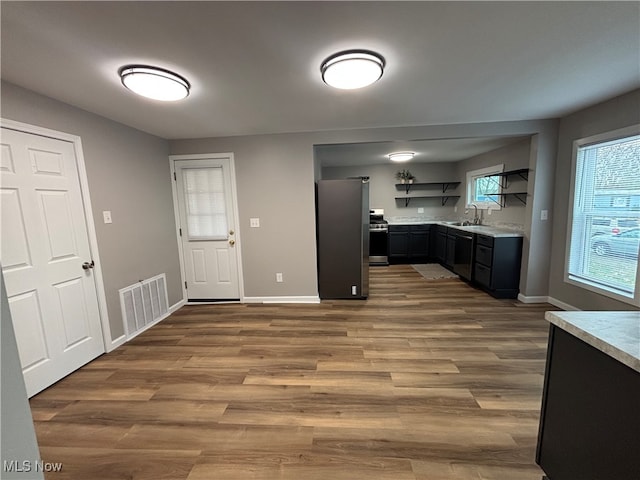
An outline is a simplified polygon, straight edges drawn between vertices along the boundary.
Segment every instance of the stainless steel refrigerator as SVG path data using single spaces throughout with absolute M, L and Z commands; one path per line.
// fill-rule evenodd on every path
M 321 180 L 317 182 L 316 193 L 316 207 L 319 295 L 321 299 L 358 299 L 367 298 L 369 291 L 369 188 L 368 179 L 347 179 L 343 180 Z

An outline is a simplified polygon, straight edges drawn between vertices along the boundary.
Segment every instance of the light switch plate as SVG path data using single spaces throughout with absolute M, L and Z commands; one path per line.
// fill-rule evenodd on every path
M 260 226 L 260 219 L 258 218 L 250 218 L 250 227 L 253 228 L 259 228 Z
M 105 224 L 111 224 L 112 222 L 111 211 L 103 211 L 103 219 Z
M 544 221 L 548 220 L 548 210 L 541 210 L 541 220 Z

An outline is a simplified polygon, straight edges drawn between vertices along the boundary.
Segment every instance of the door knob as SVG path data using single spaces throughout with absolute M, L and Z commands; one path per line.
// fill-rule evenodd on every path
M 94 261 L 93 260 L 90 262 L 84 262 L 82 266 L 82 267 L 84 270 L 93 269 L 95 265 Z
M 235 240 L 229 240 L 229 244 L 232 246 L 235 245 Z

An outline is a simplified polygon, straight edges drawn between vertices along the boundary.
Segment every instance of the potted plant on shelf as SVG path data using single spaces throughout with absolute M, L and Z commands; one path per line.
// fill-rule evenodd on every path
M 399 170 L 396 174 L 396 179 L 400 180 L 401 184 L 408 183 L 413 183 L 415 176 L 407 169 L 402 169 L 404 170 Z

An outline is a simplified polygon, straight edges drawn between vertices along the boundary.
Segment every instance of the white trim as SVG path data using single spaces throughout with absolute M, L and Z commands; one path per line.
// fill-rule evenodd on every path
M 526 304 L 549 303 L 549 297 L 547 296 L 526 296 L 522 294 L 518 294 L 518 295 L 517 299 L 521 302 Z
M 242 263 L 242 249 L 240 217 L 239 215 L 234 155 L 231 151 L 227 153 L 193 154 L 171 155 L 169 156 L 173 202 L 175 219 L 175 227 L 176 237 L 179 247 L 179 257 L 181 277 L 181 285 L 183 296 L 182 301 L 186 303 L 188 298 L 185 283 L 186 276 L 183 250 L 182 245 L 182 240 L 179 234 L 180 224 L 180 217 L 178 199 L 177 187 L 175 179 L 176 171 L 175 161 L 180 160 L 207 160 L 224 158 L 229 160 L 230 170 L 231 196 L 233 200 L 233 212 L 235 228 L 236 249 L 239 295 L 242 302 L 244 298 L 244 283 Z
M 169 307 L 169 314 L 173 314 L 185 305 L 186 305 L 186 300 L 183 299 L 177 302 L 173 305 Z
M 178 310 L 185 305 L 185 301 L 182 300 L 169 307 L 167 313 L 157 319 L 143 328 L 135 332 L 128 337 L 124 335 L 118 338 L 118 344 L 114 346 L 114 348 L 128 342 L 143 332 L 147 330 L 156 325 L 170 316 Z
M 477 177 L 483 176 L 491 174 L 504 172 L 504 164 L 499 164 L 494 166 L 468 171 L 466 173 L 466 185 L 465 208 L 468 209 L 473 202 L 480 210 L 501 210 L 503 205 L 493 202 L 481 202 L 473 200 L 473 180 Z M 502 182 L 500 185 L 500 194 L 502 191 Z
M 265 297 L 244 297 L 244 303 L 262 303 L 266 304 L 277 303 L 287 303 L 310 304 L 316 304 L 321 302 L 319 296 L 267 296 Z
M 112 338 L 108 315 L 107 305 L 104 282 L 99 253 L 98 244 L 91 204 L 88 179 L 82 148 L 81 137 L 74 135 L 16 121 L 0 118 L 0 127 L 1 127 L 69 142 L 73 144 L 78 170 L 78 175 L 82 199 L 90 250 L 92 258 L 95 263 L 93 270 L 93 276 L 96 289 L 98 309 L 103 336 L 103 344 L 105 352 L 111 351 L 119 345 L 122 337 Z
M 106 353 L 110 352 L 114 350 L 118 347 L 122 345 L 128 341 L 126 334 L 124 334 L 119 337 L 111 342 L 111 343 L 108 347 Z
M 581 309 L 561 301 L 552 297 L 548 297 L 548 303 L 562 309 L 566 311 L 581 311 Z
M 526 304 L 531 304 L 548 303 L 561 309 L 567 311 L 580 311 L 580 309 L 574 306 L 559 300 L 553 297 L 547 296 L 526 296 L 522 294 L 518 294 L 518 300 Z
M 625 294 L 616 292 L 614 287 L 601 286 L 597 283 L 570 273 L 571 242 L 573 235 L 573 222 L 575 205 L 576 183 L 578 152 L 580 148 L 601 143 L 611 142 L 640 134 L 640 124 L 635 124 L 630 126 L 574 140 L 572 148 L 569 202 L 567 218 L 567 233 L 565 241 L 564 282 L 579 288 L 631 305 L 640 306 L 640 268 L 636 269 L 636 285 L 632 298 Z M 640 267 L 640 258 L 638 258 L 638 266 Z M 574 306 L 572 309 L 578 310 Z

